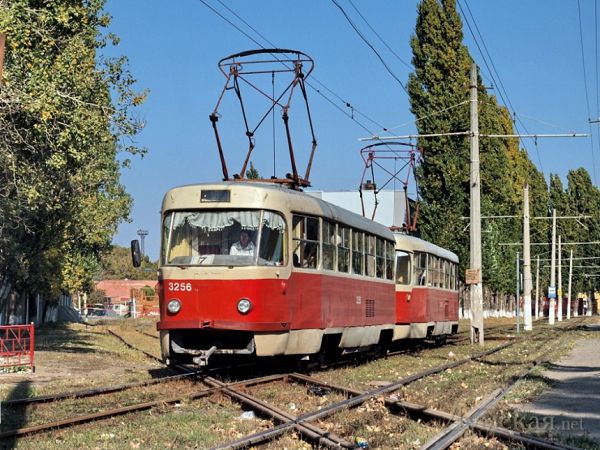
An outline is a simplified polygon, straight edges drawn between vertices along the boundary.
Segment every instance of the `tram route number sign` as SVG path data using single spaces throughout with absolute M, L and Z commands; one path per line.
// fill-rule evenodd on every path
M 465 283 L 468 285 L 481 283 L 481 269 L 466 269 L 465 274 Z

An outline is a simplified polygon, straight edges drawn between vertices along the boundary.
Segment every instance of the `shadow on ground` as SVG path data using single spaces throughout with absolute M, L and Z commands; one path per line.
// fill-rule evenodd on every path
M 2 433 L 10 430 L 14 430 L 25 427 L 27 424 L 27 405 L 18 405 L 20 406 L 2 407 L 1 411 L 0 436 L 0 449 L 4 450 L 15 448 L 17 441 L 17 437 L 11 436 L 2 437 Z M 31 386 L 31 382 L 27 380 L 17 383 L 15 386 L 4 400 L 7 401 L 30 396 Z

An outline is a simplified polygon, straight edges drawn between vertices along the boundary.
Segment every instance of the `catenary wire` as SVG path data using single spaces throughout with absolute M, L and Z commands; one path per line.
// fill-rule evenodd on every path
M 578 14 L 579 30 L 580 46 L 581 52 L 583 73 L 584 83 L 584 89 L 586 100 L 586 105 L 588 117 L 588 121 L 590 132 L 591 151 L 592 157 L 593 174 L 594 184 L 596 184 L 596 168 L 595 163 L 593 131 L 591 123 L 591 115 L 590 104 L 587 80 L 587 75 L 584 50 L 583 37 L 581 14 L 581 9 L 580 0 L 578 0 L 577 3 Z
M 352 0 L 348 0 L 348 1 L 352 7 L 365 23 L 369 28 L 377 37 L 390 52 L 403 64 L 408 68 L 412 70 L 412 66 L 401 58 L 391 47 L 370 24 L 360 11 L 354 4 Z
M 311 79 L 321 86 L 325 90 L 335 97 L 354 113 L 358 114 L 375 125 L 387 131 L 384 126 L 379 123 L 357 109 L 349 102 L 345 100 L 325 85 L 317 78 L 313 75 Z M 217 0 L 220 4 L 262 39 L 272 47 L 274 48 L 277 46 L 233 10 L 229 7 L 221 0 Z M 321 92 L 313 86 L 307 80 L 307 85 L 323 96 Z M 352 119 L 352 114 L 343 113 L 347 116 Z M 258 45 L 264 48 L 262 45 L 254 41 Z
M 515 122 L 515 127 L 518 133 L 518 127 L 516 123 L 518 121 L 526 134 L 530 134 L 525 125 L 515 111 L 516 111 L 512 104 L 502 81 L 493 61 L 482 34 L 480 31 L 475 18 L 471 11 L 467 1 L 463 0 L 472 22 L 481 42 L 486 54 L 488 55 L 493 71 L 489 67 L 487 60 L 479 45 L 478 40 L 462 7 L 460 0 L 458 0 L 458 5 L 463 17 L 480 53 L 489 72 L 491 78 L 495 85 L 499 88 L 498 93 L 503 102 L 508 109 L 513 111 Z M 544 171 L 543 165 L 537 142 L 534 140 L 536 154 L 541 172 L 543 173 Z M 530 153 L 523 139 L 520 137 L 520 141 L 527 153 Z M 493 76 L 495 72 L 496 77 Z
M 369 128 L 354 117 L 354 112 L 377 126 L 385 132 L 390 133 L 390 129 L 382 125 L 357 109 L 350 103 L 341 97 L 313 76 L 311 78 L 330 94 L 343 103 L 346 108 L 351 108 L 352 114 L 346 111 L 319 89 L 307 82 L 306 84 L 321 96 L 336 109 L 359 125 L 366 132 L 373 136 L 374 134 Z M 235 29 L 247 37 L 259 47 L 265 49 L 263 45 L 222 14 L 217 10 L 211 6 L 204 0 L 200 0 L 200 2 Z M 221 0 L 217 0 L 220 4 L 272 47 L 277 47 L 271 41 L 256 29 L 233 10 L 226 5 Z M 462 105 L 458 104 L 445 109 L 446 110 Z M 434 115 L 444 111 L 437 111 L 429 115 Z M 417 118 L 415 122 L 425 119 L 423 118 Z
M 234 23 L 210 5 L 204 0 L 199 0 L 200 2 L 215 14 L 245 36 L 262 49 L 266 49 L 263 45 Z M 322 97 L 337 109 L 360 126 L 363 129 L 369 133 L 372 134 L 371 130 L 351 115 L 330 99 L 318 89 L 314 88 L 308 81 L 306 84 L 317 92 Z M 250 25 L 229 8 L 226 8 L 240 20 L 241 20 L 256 33 L 263 38 L 266 42 L 275 47 L 270 41 L 263 36 Z M 345 105 L 352 108 L 356 112 L 349 102 L 345 102 Z M 319 82 L 319 84 L 323 84 Z
M 348 15 L 342 6 L 335 0 L 331 0 L 334 4 L 342 13 L 347 21 L 351 26 L 357 34 L 363 41 L 375 54 L 388 72 L 398 83 L 402 88 L 407 95 L 409 95 L 407 89 L 400 79 L 396 76 L 380 54 L 375 48 L 361 32 L 354 23 Z
M 598 92 L 598 33 L 598 0 L 594 0 L 594 33 L 596 48 L 596 118 L 600 120 L 600 95 Z

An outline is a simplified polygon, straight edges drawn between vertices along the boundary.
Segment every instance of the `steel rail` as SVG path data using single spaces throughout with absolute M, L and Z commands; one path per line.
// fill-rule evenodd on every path
M 422 450 L 444 450 L 457 440 L 470 428 L 470 424 L 474 423 L 486 413 L 490 407 L 496 404 L 503 396 L 503 390 L 497 389 L 489 395 L 481 402 L 473 407 L 470 411 L 452 424 L 440 433 L 423 444 L 420 448 Z
M 349 409 L 363 403 L 372 398 L 380 396 L 396 390 L 405 385 L 428 376 L 466 363 L 477 357 L 485 356 L 499 351 L 516 343 L 516 341 L 511 341 L 489 350 L 480 352 L 466 358 L 429 369 L 403 378 L 395 382 L 380 387 L 373 390 L 364 392 L 351 398 L 337 402 L 322 408 L 316 411 L 300 415 L 296 419 L 285 422 L 270 429 L 247 436 L 215 448 L 215 449 L 232 449 L 241 448 L 278 437 L 288 430 L 306 422 L 313 421 L 331 415 L 343 409 Z M 304 376 L 298 374 L 288 375 L 301 380 Z
M 477 423 L 473 423 L 469 425 L 473 431 L 485 436 L 493 436 L 505 440 L 520 442 L 535 448 L 547 450 L 577 450 L 577 448 L 568 446 L 563 444 L 554 443 L 538 437 L 500 427 Z M 422 417 L 449 422 L 461 421 L 462 417 L 457 415 L 437 410 L 418 404 L 386 397 L 384 400 L 387 407 L 391 409 L 402 409 L 406 415 L 415 415 Z M 343 393 L 348 396 L 353 396 L 362 395 L 362 391 L 331 383 L 324 382 L 320 380 L 300 374 L 295 373 L 289 375 L 289 377 L 308 384 L 312 384 L 328 388 Z
M 255 397 L 226 386 L 217 380 L 213 379 L 205 379 L 204 381 L 214 387 L 222 387 L 224 393 L 244 404 L 280 422 L 297 422 L 297 417 L 266 403 Z M 296 430 L 313 441 L 315 441 L 320 445 L 329 448 L 347 448 L 351 449 L 356 448 L 354 444 L 316 426 L 311 424 L 297 423 L 294 427 Z M 214 448 L 222 450 L 225 449 L 239 448 L 238 444 L 225 444 Z M 248 445 L 257 444 L 265 440 L 259 436 L 248 441 Z
M 496 394 L 492 399 L 482 403 L 481 406 L 476 408 L 462 417 L 444 430 L 421 446 L 421 450 L 444 450 L 461 437 L 472 425 L 476 423 L 488 412 L 491 407 L 495 405 L 509 393 L 522 380 L 527 376 L 543 362 L 546 360 L 542 359 L 553 350 L 548 348 L 543 354 L 543 356 L 538 358 L 530 364 L 528 369 L 522 374 L 511 382 Z M 546 339 L 546 344 L 551 341 L 554 338 L 551 336 Z M 574 329 L 577 325 L 572 325 L 563 328 Z M 542 348 L 545 344 L 542 344 Z
M 496 437 L 505 440 L 522 443 L 533 448 L 548 450 L 578 450 L 578 448 L 562 444 L 551 442 L 539 437 L 528 435 L 524 433 L 486 424 L 472 423 L 469 428 L 481 435 Z M 410 402 L 386 398 L 385 402 L 388 407 L 393 407 L 401 409 L 406 413 L 428 418 L 450 422 L 461 421 L 462 417 L 456 415 L 426 407 L 426 406 Z
M 129 348 L 133 349 L 142 353 L 149 358 L 154 360 L 162 364 L 163 364 L 163 361 L 158 357 L 157 356 L 136 347 L 129 343 L 122 337 L 116 333 L 111 330 L 107 328 L 107 332 L 111 335 L 115 337 L 119 340 L 125 345 Z
M 146 332 L 138 329 L 135 329 L 135 331 L 141 334 L 158 340 L 159 338 L 159 336 L 149 333 Z
M 149 409 L 162 405 L 180 403 L 184 401 L 195 400 L 224 390 L 224 387 L 211 387 L 186 396 L 173 397 L 165 399 L 142 403 L 91 414 L 83 415 L 76 417 L 34 426 L 5 431 L 0 433 L 0 439 L 12 437 L 20 437 L 26 435 L 63 428 L 99 420 L 120 415 L 124 415 Z M 283 379 L 285 375 L 273 375 L 244 381 L 236 382 L 225 386 L 249 386 Z
M 143 387 L 151 385 L 184 379 L 196 374 L 194 372 L 174 375 L 138 382 L 115 385 L 105 387 L 54 394 L 26 398 L 22 398 L 2 401 L 2 406 L 15 406 L 42 403 L 48 403 L 61 400 L 70 399 L 82 398 L 118 392 L 138 387 Z
M 531 447 L 546 450 L 577 450 L 577 448 L 562 444 L 555 443 L 538 437 L 500 427 L 473 422 L 469 424 L 471 429 L 481 435 L 488 436 L 493 436 L 505 440 L 522 443 Z M 414 415 L 431 419 L 440 420 L 447 422 L 453 422 L 462 421 L 463 417 L 437 410 L 418 404 L 386 397 L 384 400 L 386 405 L 393 413 L 393 409 L 400 409 L 407 415 Z M 340 392 L 348 396 L 357 396 L 363 394 L 363 391 L 358 390 L 335 384 L 326 382 L 302 374 L 294 373 L 289 375 L 289 377 L 298 381 L 328 388 L 334 391 Z

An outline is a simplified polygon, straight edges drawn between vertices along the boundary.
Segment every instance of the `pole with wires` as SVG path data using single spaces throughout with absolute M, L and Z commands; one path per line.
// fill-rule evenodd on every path
M 471 344 L 477 342 L 484 346 L 483 311 L 483 294 L 481 270 L 482 266 L 481 245 L 481 223 L 480 200 L 480 179 L 479 146 L 478 104 L 477 81 L 477 67 L 474 62 L 471 67 L 470 84 L 471 99 L 470 112 L 471 119 L 470 144 L 471 165 L 470 170 L 470 272 L 474 275 L 470 285 L 471 317 Z
M 554 326 L 555 322 L 556 291 L 556 276 L 555 271 L 556 263 L 555 259 L 556 255 L 556 209 L 553 209 L 552 220 L 552 231 L 551 254 L 551 263 L 550 286 L 548 287 L 549 309 L 549 324 Z
M 523 288 L 524 310 L 524 331 L 532 331 L 531 296 L 532 287 L 531 266 L 530 243 L 530 226 L 529 203 L 529 189 L 527 183 L 524 187 L 524 202 L 523 247 Z

